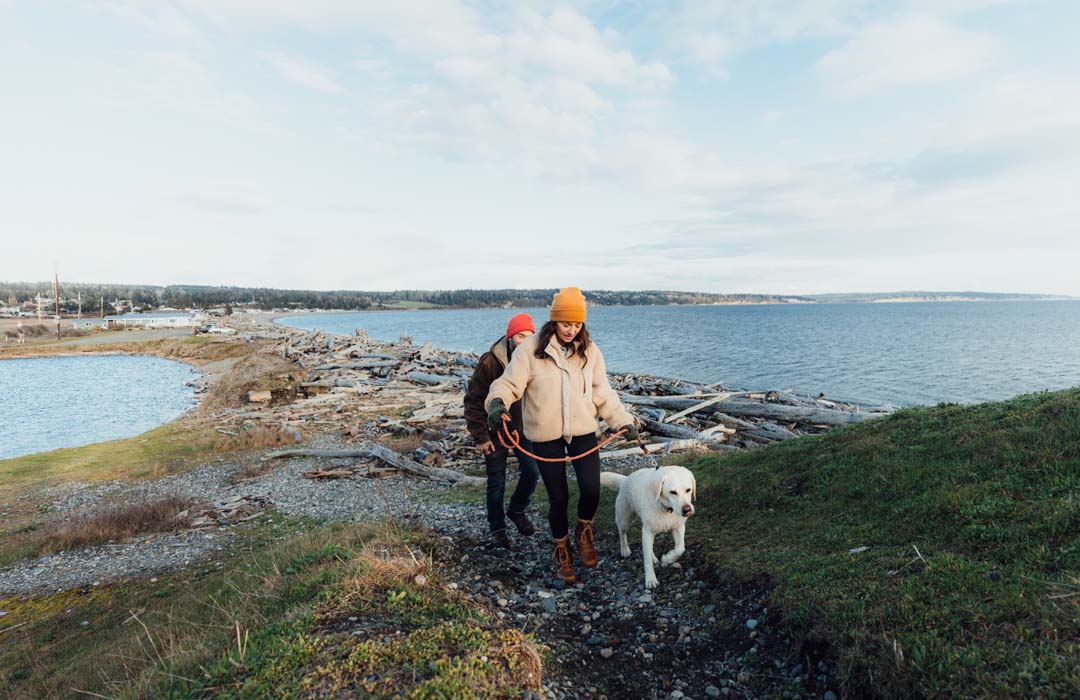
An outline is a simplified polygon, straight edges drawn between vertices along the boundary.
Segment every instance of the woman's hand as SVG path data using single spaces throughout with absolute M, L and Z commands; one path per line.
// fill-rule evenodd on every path
M 624 432 L 623 438 L 629 441 L 635 441 L 639 440 L 640 436 L 639 430 L 633 422 L 622 427 L 620 430 Z
M 496 449 L 493 441 L 490 439 L 478 445 L 478 449 L 486 456 L 492 454 Z
M 503 422 L 502 416 L 507 415 L 508 412 L 502 399 L 496 398 L 490 402 L 487 417 L 487 424 L 492 435 L 498 435 L 502 428 Z

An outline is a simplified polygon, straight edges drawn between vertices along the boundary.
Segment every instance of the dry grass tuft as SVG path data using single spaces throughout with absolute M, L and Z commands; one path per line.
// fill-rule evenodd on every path
M 179 515 L 190 506 L 191 500 L 173 496 L 166 496 L 108 508 L 97 512 L 48 521 L 40 528 L 24 535 L 34 541 L 38 553 L 45 554 L 123 540 L 139 534 L 154 532 L 166 532 L 181 529 L 188 525 L 188 517 Z
M 257 351 L 239 359 L 229 372 L 211 385 L 200 406 L 201 410 L 211 412 L 226 408 L 238 407 L 246 404 L 250 391 L 269 391 L 282 398 L 276 398 L 275 402 L 287 402 L 297 396 L 303 373 L 299 366 L 272 353 L 261 351 Z
M 263 476 L 273 470 L 277 465 L 273 464 L 273 460 L 261 461 L 256 460 L 244 463 L 230 476 L 230 482 L 236 484 Z
M 514 630 L 499 635 L 499 646 L 490 648 L 488 656 L 492 658 L 501 658 L 506 660 L 510 676 L 513 680 L 513 684 L 506 684 L 511 687 L 522 687 L 540 690 L 543 672 L 543 664 L 541 652 L 536 643 L 532 639 Z
M 296 429 L 287 427 L 258 425 L 253 427 L 239 430 L 234 434 L 220 432 L 216 430 L 208 432 L 198 439 L 198 447 L 212 451 L 236 451 L 268 449 L 294 445 L 303 441 L 303 434 Z
M 381 599 L 380 592 L 395 586 L 412 584 L 420 587 L 430 578 L 433 565 L 430 555 L 418 553 L 406 544 L 394 541 L 394 535 L 387 537 L 378 537 L 367 543 L 350 558 L 352 572 L 341 583 L 342 593 L 334 598 L 332 608 L 321 611 L 325 617 L 333 617 L 346 610 Z

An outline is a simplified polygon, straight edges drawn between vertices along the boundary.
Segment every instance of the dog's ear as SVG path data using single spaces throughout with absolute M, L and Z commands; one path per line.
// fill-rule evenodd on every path
M 659 501 L 663 493 L 666 480 L 666 476 L 660 479 L 658 487 L 656 493 L 656 500 Z
M 691 490 L 692 488 L 691 500 L 696 503 L 696 479 L 691 471 Z

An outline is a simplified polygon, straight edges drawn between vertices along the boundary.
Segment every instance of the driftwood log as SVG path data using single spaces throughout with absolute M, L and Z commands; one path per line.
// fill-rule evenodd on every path
M 439 467 L 429 467 L 381 445 L 372 445 L 365 448 L 343 449 L 326 449 L 298 448 L 275 451 L 267 454 L 263 459 L 273 459 L 291 457 L 348 458 L 373 458 L 378 459 L 404 472 L 432 480 L 445 482 L 455 486 L 481 486 L 486 484 L 486 479 L 479 477 L 472 477 L 453 470 Z
M 400 364 L 398 360 L 376 359 L 364 360 L 356 362 L 328 363 L 311 368 L 315 371 L 327 371 L 341 369 L 361 370 L 388 367 L 395 367 Z
M 770 418 L 788 421 L 820 425 L 837 426 L 855 423 L 877 417 L 882 414 L 843 411 L 832 409 L 801 405 L 797 406 L 732 399 L 728 399 L 704 406 L 700 410 L 710 410 L 719 409 L 728 415 Z M 703 402 L 693 399 L 657 396 L 640 396 L 622 393 L 619 397 L 628 404 L 680 411 L 700 405 Z
M 686 427 L 665 423 L 643 416 L 639 416 L 647 428 L 652 433 L 680 441 L 690 441 L 697 442 L 700 446 L 714 450 L 737 449 L 733 446 L 723 444 L 717 439 Z
M 448 382 L 453 382 L 460 381 L 461 377 L 457 376 L 441 375 L 432 374 L 418 371 L 408 372 L 405 378 L 415 382 L 433 386 L 439 385 Z

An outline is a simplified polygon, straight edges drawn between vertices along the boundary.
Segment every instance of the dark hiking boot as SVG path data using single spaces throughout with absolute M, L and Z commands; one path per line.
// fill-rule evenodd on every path
M 581 562 L 587 568 L 592 568 L 598 565 L 599 558 L 598 553 L 594 546 L 593 535 L 593 521 L 578 518 L 575 530 L 575 542 Z
M 523 511 L 522 513 L 508 513 L 507 516 L 510 521 L 514 523 L 519 533 L 524 536 L 530 536 L 535 533 L 535 529 L 528 517 Z
M 569 539 L 568 535 L 554 540 L 554 545 L 553 556 L 558 566 L 557 575 L 564 583 L 569 584 L 575 583 L 577 579 L 575 570 L 572 565 L 572 556 L 570 550 Z
M 511 542 L 508 537 L 505 528 L 492 532 L 491 535 L 492 543 L 497 547 L 513 551 L 513 547 Z

